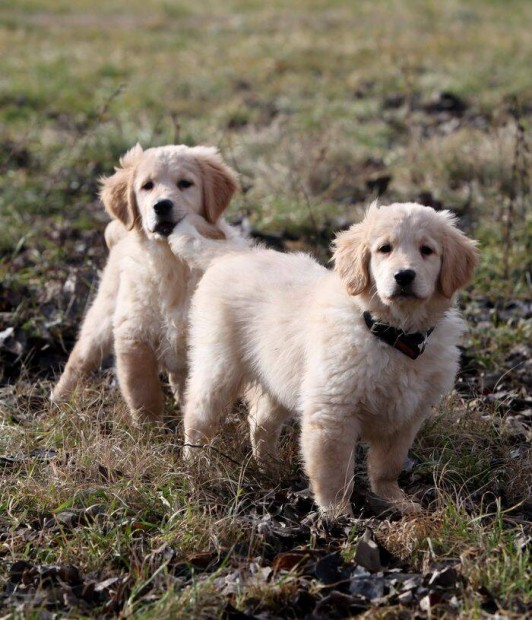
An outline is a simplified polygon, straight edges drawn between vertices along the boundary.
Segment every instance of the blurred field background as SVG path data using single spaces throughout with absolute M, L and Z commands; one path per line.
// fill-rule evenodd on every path
M 532 602 L 529 566 L 531 501 L 530 206 L 532 87 L 532 3 L 526 0 L 380 0 L 222 1 L 3 0 L 0 5 L 0 530 L 0 603 L 8 617 L 167 617 L 171 618 L 426 617 L 524 617 Z M 72 347 L 90 291 L 106 258 L 102 233 L 107 219 L 97 198 L 99 176 L 112 173 L 120 155 L 138 141 L 145 147 L 170 143 L 215 144 L 240 175 L 241 189 L 227 215 L 259 238 L 284 250 L 305 249 L 326 262 L 332 234 L 360 217 L 365 205 L 376 196 L 382 202 L 413 200 L 456 211 L 466 232 L 480 240 L 482 261 L 475 280 L 459 301 L 470 323 L 457 390 L 417 440 L 403 485 L 433 511 L 419 520 L 379 518 L 362 491 L 354 500 L 359 524 L 330 533 L 300 525 L 311 506 L 293 493 L 304 485 L 298 466 L 294 428 L 286 434 L 287 467 L 282 481 L 265 481 L 249 461 L 243 416 L 234 415 L 234 445 L 225 445 L 219 464 L 190 473 L 179 461 L 179 437 L 131 431 L 110 370 L 103 370 L 67 407 L 51 408 L 46 399 L 52 380 Z M 367 526 L 380 544 L 385 576 L 377 574 L 378 590 L 335 589 L 323 574 L 333 564 L 352 585 L 356 544 Z M 410 590 L 386 577 L 394 567 L 415 581 Z M 433 575 L 450 567 L 455 575 L 442 586 Z

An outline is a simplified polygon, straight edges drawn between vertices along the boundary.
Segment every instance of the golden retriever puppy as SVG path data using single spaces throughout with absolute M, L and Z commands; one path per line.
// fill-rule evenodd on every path
M 261 461 L 275 456 L 281 428 L 289 415 L 297 414 L 301 421 L 301 453 L 316 503 L 327 514 L 351 513 L 355 444 L 359 438 L 369 443 L 368 464 L 372 491 L 404 512 L 419 510 L 399 489 L 398 478 L 412 442 L 431 409 L 453 386 L 460 356 L 456 344 L 465 327 L 453 305 L 456 291 L 471 279 L 477 260 L 476 244 L 456 228 L 454 215 L 416 204 L 396 204 L 380 207 L 373 203 L 361 222 L 338 234 L 334 243 L 334 271 L 327 270 L 306 254 L 284 254 L 260 248 L 245 252 L 201 238 L 189 224 L 179 225 L 168 239 L 174 253 L 203 268 L 211 261 L 194 295 L 190 315 L 189 375 L 185 408 L 185 441 L 198 446 L 212 439 L 224 409 L 249 384 L 251 440 L 255 456 Z
M 163 397 L 159 380 L 159 368 L 167 371 L 176 396 L 183 390 L 186 371 L 186 328 L 190 299 L 201 273 L 191 269 L 185 262 L 171 252 L 166 239 L 177 223 L 187 216 L 195 221 L 204 236 L 217 239 L 236 236 L 236 232 L 220 218 L 237 187 L 236 174 L 223 161 L 216 149 L 204 146 L 192 147 L 171 145 L 143 150 L 138 144 L 124 155 L 114 175 L 102 180 L 101 198 L 106 209 L 115 220 L 108 225 L 105 236 L 110 253 L 96 296 L 82 324 L 79 337 L 61 377 L 52 394 L 52 400 L 59 401 L 69 397 L 81 377 L 97 367 L 114 346 L 120 388 L 134 418 L 156 420 L 162 415 Z

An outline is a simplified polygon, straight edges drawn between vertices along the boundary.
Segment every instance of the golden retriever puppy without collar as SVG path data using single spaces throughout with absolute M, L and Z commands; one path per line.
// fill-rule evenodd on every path
M 224 253 L 218 242 L 203 239 L 187 224 L 179 225 L 168 239 L 174 253 L 203 267 L 211 260 L 194 296 L 190 316 L 189 374 L 185 410 L 185 440 L 192 445 L 207 443 L 213 436 L 224 408 L 236 398 L 244 386 L 251 385 L 250 427 L 253 452 L 260 461 L 275 455 L 282 424 L 294 412 L 301 418 L 301 453 L 316 502 L 326 514 L 351 513 L 355 444 L 359 438 L 369 443 L 368 466 L 372 491 L 405 512 L 420 509 L 401 492 L 397 480 L 412 442 L 431 408 L 452 388 L 458 366 L 457 342 L 465 326 L 453 307 L 455 292 L 471 279 L 477 259 L 476 244 L 456 228 L 453 214 L 412 203 L 379 207 L 373 203 L 362 222 L 337 235 L 334 245 L 334 271 L 327 270 L 309 256 L 261 249 Z
M 97 367 L 114 346 L 119 384 L 131 412 L 135 418 L 159 419 L 163 409 L 163 397 L 159 380 L 159 368 L 167 370 L 176 396 L 183 390 L 186 372 L 186 328 L 190 298 L 200 276 L 200 270 L 191 270 L 186 263 L 170 251 L 166 239 L 177 223 L 187 216 L 195 221 L 204 236 L 219 239 L 236 236 L 235 231 L 220 219 L 237 187 L 236 174 L 223 161 L 216 149 L 202 146 L 194 147 L 172 145 L 144 150 L 138 144 L 124 155 L 114 175 L 102 180 L 101 198 L 106 209 L 114 219 L 108 226 L 105 234 L 110 253 L 97 294 L 83 322 L 79 337 L 61 377 L 52 394 L 52 400 L 63 400 L 69 396 L 82 376 Z

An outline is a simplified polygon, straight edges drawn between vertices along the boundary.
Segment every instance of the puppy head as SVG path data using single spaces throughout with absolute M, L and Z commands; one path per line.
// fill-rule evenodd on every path
M 216 224 L 222 212 L 226 209 L 237 186 L 236 175 L 224 162 L 216 149 L 208 147 L 188 147 L 184 145 L 174 145 L 152 148 L 145 151 L 138 145 L 122 158 L 114 175 L 103 180 L 101 196 L 105 206 L 110 214 L 123 222 L 129 230 L 136 227 L 150 238 L 160 239 L 168 236 L 178 222 L 189 214 L 201 215 L 206 221 L 202 234 L 216 238 L 224 238 L 223 234 Z
M 362 222 L 339 234 L 336 240 L 334 257 L 336 269 L 350 294 L 357 295 L 371 292 L 384 306 L 401 306 L 412 307 L 426 303 L 439 294 L 448 299 L 471 279 L 477 260 L 476 244 L 455 227 L 455 217 L 448 212 L 436 212 L 432 208 L 410 203 L 379 207 L 374 203 L 367 211 Z

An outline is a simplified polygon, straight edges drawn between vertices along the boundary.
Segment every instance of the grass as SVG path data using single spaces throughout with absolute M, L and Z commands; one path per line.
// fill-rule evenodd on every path
M 20 559 L 41 566 L 75 566 L 87 579 L 97 574 L 100 581 L 120 575 L 126 592 L 120 600 L 121 614 L 127 617 L 220 617 L 229 600 L 236 609 L 258 611 L 292 609 L 301 589 L 320 599 L 324 586 L 301 581 L 300 571 L 280 572 L 272 580 L 271 563 L 281 550 L 279 540 L 262 535 L 259 523 L 290 504 L 290 488 L 301 479 L 300 471 L 286 468 L 280 481 L 266 479 L 249 459 L 244 420 L 232 418 L 217 451 L 195 469 L 187 468 L 179 458 L 180 440 L 159 431 L 132 430 L 119 395 L 103 383 L 88 390 L 60 408 L 46 405 L 24 425 L 12 425 L 5 410 L 2 453 L 15 448 L 24 457 L 18 466 L 4 470 L 0 501 L 4 516 L 0 517 L 5 567 Z M 459 569 L 462 581 L 457 591 L 464 617 L 472 617 L 485 589 L 504 613 L 517 613 L 530 600 L 529 553 L 525 545 L 526 527 L 519 521 L 519 506 L 527 497 L 529 481 L 524 470 L 522 484 L 505 493 L 510 478 L 515 481 L 517 469 L 526 465 L 512 457 L 514 436 L 477 410 L 459 412 L 462 405 L 456 399 L 446 404 L 444 413 L 425 428 L 412 451 L 419 464 L 404 484 L 419 495 L 421 485 L 432 506 L 430 513 L 399 521 L 364 519 L 345 537 L 304 535 L 294 549 L 325 550 L 341 549 L 350 566 L 363 524 L 373 527 L 381 544 L 415 570 L 426 572 L 433 565 L 451 560 Z M 294 436 L 285 441 L 285 461 L 293 459 Z M 221 584 L 231 583 L 239 575 L 232 593 L 221 591 Z M 94 605 L 91 614 L 105 613 L 105 605 Z M 37 447 L 41 457 L 29 457 Z M 110 594 L 105 604 L 114 602 Z
M 460 567 L 460 573 L 467 583 L 462 594 L 463 604 L 461 614 L 465 617 L 482 617 L 480 592 L 488 592 L 496 602 L 500 613 L 511 615 L 513 603 L 518 597 L 529 601 L 532 594 L 532 582 L 529 571 L 530 559 L 530 550 L 523 546 L 525 539 L 522 527 L 511 527 L 512 519 L 506 517 L 498 504 L 493 511 L 487 511 L 472 517 L 470 512 L 458 497 L 442 494 L 441 499 L 441 508 L 433 512 L 429 519 L 421 517 L 413 520 L 398 532 L 390 532 L 390 525 L 385 523 L 380 536 L 398 552 L 416 560 L 420 565 L 447 561 L 451 561 Z
M 0 83 L 0 332 L 14 326 L 14 350 L 0 343 L 0 517 L 0 606 L 5 617 L 28 618 L 54 613 L 67 617 L 230 618 L 240 613 L 304 617 L 320 604 L 326 610 L 330 588 L 303 567 L 274 572 L 274 561 L 281 553 L 308 551 L 319 555 L 338 551 L 351 569 L 359 537 L 368 526 L 383 547 L 404 561 L 404 570 L 430 575 L 440 563 L 452 563 L 461 578 L 428 612 L 391 596 L 366 611 L 367 617 L 412 617 L 415 613 L 443 617 L 482 618 L 491 613 L 520 618 L 532 600 L 528 573 L 531 463 L 527 418 L 507 403 L 528 398 L 526 364 L 530 330 L 526 305 L 530 295 L 530 74 L 532 5 L 524 0 L 382 2 L 330 0 L 191 2 L 5 0 L 0 9 L 0 50 L 4 67 Z M 105 260 L 102 233 L 106 220 L 97 196 L 99 176 L 111 173 L 120 155 L 138 140 L 146 147 L 174 142 L 216 144 L 240 174 L 242 189 L 228 213 L 261 233 L 282 236 L 287 248 L 310 250 L 325 262 L 332 233 L 360 216 L 365 204 L 378 193 L 384 202 L 422 199 L 457 211 L 467 232 L 480 240 L 481 262 L 474 282 L 460 300 L 471 329 L 464 343 L 467 364 L 456 393 L 424 428 L 412 450 L 413 468 L 402 484 L 431 510 L 418 518 L 379 519 L 363 499 L 367 483 L 361 463 L 355 507 L 361 519 L 348 533 L 300 524 L 313 508 L 304 497 L 295 428 L 288 428 L 284 448 L 286 464 L 278 480 L 267 479 L 251 461 L 244 418 L 236 412 L 218 446 L 198 468 L 186 468 L 180 457 L 179 416 L 173 421 L 177 434 L 132 429 L 110 372 L 105 370 L 64 406 L 52 408 L 46 400 L 54 372 L 70 349 L 90 291 Z M 51 577 L 45 570 L 72 565 L 81 573 Z M 18 562 L 29 563 L 21 584 L 11 568 Z M 443 110 L 445 92 L 457 108 Z

